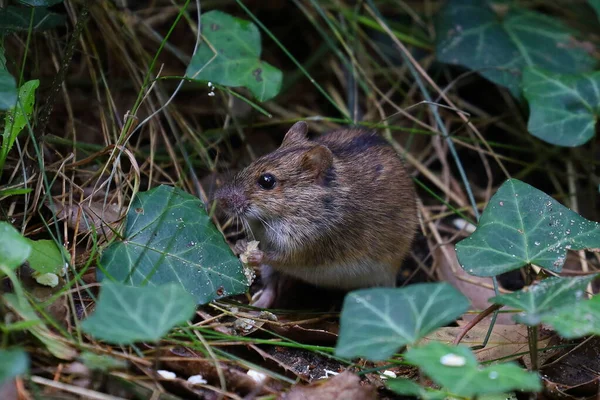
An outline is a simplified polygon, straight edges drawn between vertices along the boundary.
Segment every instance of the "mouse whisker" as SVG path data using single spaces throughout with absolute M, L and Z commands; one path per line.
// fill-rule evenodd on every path
M 275 231 L 274 227 L 271 225 L 264 219 L 258 216 L 257 217 L 262 224 L 266 226 L 273 231 Z
M 256 240 L 255 236 L 248 221 L 242 218 L 241 220 L 243 225 L 244 226 L 247 233 L 247 237 L 251 239 L 252 240 Z

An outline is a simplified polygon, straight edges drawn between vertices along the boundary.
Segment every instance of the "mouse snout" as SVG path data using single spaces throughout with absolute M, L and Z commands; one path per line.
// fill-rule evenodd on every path
M 226 212 L 233 214 L 242 214 L 246 207 L 247 201 L 246 197 L 242 192 L 231 187 L 223 187 L 216 192 L 215 197 L 218 203 L 218 206 Z

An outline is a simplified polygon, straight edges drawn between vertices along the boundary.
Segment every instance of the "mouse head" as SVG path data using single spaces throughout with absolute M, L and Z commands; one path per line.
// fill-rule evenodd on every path
M 333 178 L 333 155 L 327 147 L 312 142 L 307 139 L 308 124 L 301 121 L 293 125 L 287 133 L 281 145 L 277 150 L 258 159 L 238 174 L 233 180 L 218 191 L 215 196 L 220 206 L 227 214 L 244 218 L 267 221 L 292 215 L 300 216 L 306 213 L 310 213 L 317 198 L 323 195 Z

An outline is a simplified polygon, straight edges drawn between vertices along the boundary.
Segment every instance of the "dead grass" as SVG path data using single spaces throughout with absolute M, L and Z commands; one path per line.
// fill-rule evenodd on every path
M 68 284 L 56 292 L 40 293 L 40 305 L 47 308 L 45 318 L 61 328 L 51 338 L 79 351 L 107 355 L 128 362 L 128 369 L 101 374 L 73 361 L 61 361 L 33 342 L 26 345 L 33 358 L 32 380 L 17 382 L 20 393 L 31 398 L 110 398 L 108 394 L 129 398 L 221 398 L 273 397 L 296 382 L 308 382 L 348 366 L 331 355 L 338 327 L 335 313 L 281 313 L 276 321 L 267 313 L 258 318 L 243 306 L 220 302 L 199 309 L 197 323 L 168 337 L 157 346 L 109 347 L 83 337 L 75 321 L 90 312 L 97 289 L 94 272 L 98 255 L 127 210 L 133 195 L 161 184 L 175 185 L 206 200 L 226 173 L 237 170 L 253 158 L 275 148 L 292 121 L 307 119 L 313 132 L 323 132 L 354 121 L 378 128 L 406 161 L 419 188 L 422 238 L 414 248 L 411 267 L 404 280 L 436 280 L 441 264 L 453 264 L 445 246 L 467 235 L 452 224 L 458 213 L 473 222 L 496 189 L 509 175 L 530 182 L 575 208 L 587 218 L 598 221 L 598 145 L 565 151 L 545 144 L 526 133 L 526 112 L 511 96 L 481 78 L 434 63 L 432 16 L 438 5 L 437 1 L 377 2 L 378 13 L 361 1 L 244 1 L 245 5 L 294 58 L 290 58 L 263 32 L 263 58 L 284 71 L 284 90 L 275 100 L 259 105 L 263 112 L 223 90 L 210 97 L 206 86 L 187 82 L 172 99 L 196 43 L 198 3 L 179 1 L 128 2 L 131 8 L 119 8 L 109 1 L 90 2 L 88 23 L 74 42 L 72 62 L 63 64 L 74 29 L 84 10 L 83 0 L 65 1 L 69 26 L 34 35 L 28 50 L 25 35 L 11 36 L 5 42 L 17 77 L 22 67 L 25 79 L 40 78 L 38 109 L 54 104 L 46 125 L 21 136 L 18 148 L 12 153 L 1 185 L 33 188 L 31 194 L 1 199 L 2 218 L 10 221 L 29 238 L 53 238 L 67 247 L 72 267 Z M 170 369 L 183 378 L 200 373 L 209 382 L 193 389 L 182 381 L 158 381 L 155 369 Z M 203 12 L 214 7 L 249 20 L 239 1 L 201 2 Z M 271 378 L 258 384 L 245 374 L 248 369 L 262 370 Z M 362 379 L 382 387 L 380 376 L 369 372 Z M 402 365 L 382 366 L 408 376 L 412 371 Z M 253 318 L 258 325 L 246 331 L 240 318 Z M 65 78 L 53 93 L 52 81 L 63 70 Z M 426 103 L 419 79 L 427 89 L 433 103 Z M 375 367 L 369 363 L 350 366 L 357 371 Z M 88 215 L 97 229 L 92 232 L 83 219 Z M 588 260 L 597 269 L 598 257 Z M 458 162 L 466 172 L 461 179 Z

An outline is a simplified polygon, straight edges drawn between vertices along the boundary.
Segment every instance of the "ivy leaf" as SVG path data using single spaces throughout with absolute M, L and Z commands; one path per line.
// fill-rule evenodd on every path
M 543 315 L 567 304 L 574 305 L 583 298 L 587 285 L 598 275 L 591 275 L 582 277 L 574 278 L 552 277 L 545 279 L 537 284 L 526 288 L 517 292 L 494 297 L 490 299 L 491 302 L 517 308 L 525 312 L 514 316 L 516 322 L 523 323 L 527 325 L 534 326 L 539 324 Z
M 596 222 L 589 221 L 562 205 L 551 197 L 527 184 L 515 179 L 510 179 L 505 182 L 491 199 L 482 215 L 477 228 L 473 234 L 456 245 L 456 250 L 459 262 L 468 273 L 478 276 L 493 276 L 519 268 L 529 264 L 534 264 L 554 272 L 560 272 L 564 263 L 567 249 L 578 250 L 600 248 L 600 225 Z
M 593 8 L 599 20 L 600 18 L 600 0 L 588 0 L 589 5 Z
M 28 6 L 35 7 L 49 7 L 63 2 L 63 0 L 18 0 L 19 2 L 20 3 Z
M 530 108 L 530 114 L 528 122 L 528 129 L 531 134 L 551 144 L 572 147 L 579 146 L 594 138 L 596 121 L 600 112 L 600 71 L 587 74 L 569 75 L 557 74 L 537 68 L 525 68 L 523 79 L 524 96 L 528 100 Z
M 95 312 L 82 323 L 82 330 L 98 339 L 117 344 L 130 344 L 140 341 L 149 341 L 156 342 L 168 332 L 171 328 L 188 320 L 194 315 L 196 305 L 193 297 L 177 284 L 169 284 L 156 287 L 133 287 L 109 281 L 103 283 L 102 288 Z
M 0 388 L 8 380 L 14 377 L 25 374 L 29 371 L 29 357 L 25 351 L 21 349 L 16 348 L 7 350 L 0 349 Z
M 525 371 L 517 365 L 512 363 L 498 364 L 483 368 L 479 366 L 474 355 L 470 349 L 462 346 L 452 346 L 438 342 L 431 342 L 424 346 L 411 349 L 405 353 L 405 359 L 418 366 L 435 382 L 456 395 L 470 397 L 494 393 L 502 393 L 514 390 L 522 390 L 534 392 L 540 391 L 542 387 L 539 378 L 536 374 Z
M 259 101 L 266 101 L 277 95 L 281 89 L 282 79 L 281 71 L 260 59 L 261 49 L 261 38 L 257 27 L 251 22 L 237 18 L 217 10 L 213 10 L 203 14 L 201 18 L 202 30 L 205 41 L 198 49 L 187 69 L 186 76 L 199 81 L 206 81 L 230 87 L 246 86 Z
M 413 284 L 404 288 L 378 288 L 364 289 L 351 292 L 345 297 L 340 320 L 340 332 L 335 352 L 338 356 L 348 358 L 363 357 L 373 361 L 388 359 L 402 346 L 413 343 L 434 330 L 454 320 L 468 309 L 470 302 L 459 292 L 448 283 Z
M 63 258 L 63 254 L 60 249 L 53 240 L 36 240 L 38 241 L 29 240 L 32 250 L 31 254 L 28 260 L 30 267 L 40 274 L 52 273 L 57 274 L 61 273 L 65 264 L 65 259 Z
M 448 398 L 448 394 L 445 392 L 423 387 L 416 383 L 406 378 L 398 378 L 394 379 L 390 379 L 386 380 L 386 387 L 390 390 L 398 394 L 406 396 L 410 396 L 426 400 L 442 400 Z
M 31 252 L 31 246 L 28 240 L 21 235 L 12 225 L 4 221 L 0 221 L 0 265 L 10 269 L 15 269 L 25 262 L 28 258 Z
M 97 371 L 108 372 L 115 370 L 122 370 L 127 369 L 128 363 L 124 360 L 115 358 L 108 355 L 100 354 L 96 354 L 88 351 L 84 351 L 78 358 L 83 364 L 91 370 Z
M 11 293 L 5 293 L 0 297 L 11 311 L 26 323 L 21 324 L 26 327 L 28 331 L 40 341 L 53 356 L 63 360 L 72 360 L 78 354 L 67 342 L 60 340 L 59 335 L 51 331 L 46 325 L 42 319 L 40 319 L 36 312 L 29 302 L 27 298 L 23 298 Z
M 16 80 L 8 70 L 6 66 L 6 59 L 4 53 L 4 48 L 0 44 L 0 110 L 7 110 L 13 107 L 16 103 L 18 94 Z
M 106 274 L 113 279 L 134 286 L 156 286 L 167 283 L 177 283 L 194 296 L 199 304 L 204 304 L 221 297 L 243 293 L 247 290 L 248 281 L 238 258 L 234 256 L 222 235 L 214 225 L 204 208 L 204 204 L 196 197 L 176 188 L 162 185 L 147 192 L 139 193 L 132 202 L 127 218 L 123 239 L 112 243 L 104 252 L 101 259 L 101 266 L 98 270 L 98 280 L 102 280 Z
M 31 16 L 33 12 L 32 28 L 36 31 L 42 31 L 64 24 L 65 18 L 58 14 L 50 12 L 48 9 L 39 7 L 32 8 L 30 7 L 23 7 L 10 6 L 0 9 L 0 36 L 18 32 L 27 32 L 30 28 Z
M 600 335 L 600 295 L 595 295 L 589 300 L 566 306 L 540 317 L 542 322 L 551 326 L 563 337 L 569 339 L 573 339 L 591 335 Z
M 476 71 L 490 81 L 508 88 L 515 97 L 519 96 L 522 69 L 526 66 L 536 66 L 560 73 L 575 73 L 591 71 L 596 63 L 593 57 L 575 39 L 576 32 L 557 20 L 539 13 L 504 5 L 492 5 L 483 0 L 449 0 L 438 14 L 436 55 L 439 60 L 446 63 L 460 65 Z

